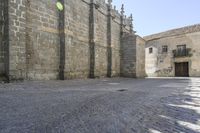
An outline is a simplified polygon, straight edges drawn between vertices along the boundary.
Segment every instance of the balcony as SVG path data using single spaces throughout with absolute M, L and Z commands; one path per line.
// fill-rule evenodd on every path
M 191 56 L 190 51 L 191 53 L 191 49 L 190 48 L 186 48 L 186 49 L 177 50 L 179 49 L 175 50 L 173 50 L 173 54 L 174 58 L 181 57 L 190 57 Z

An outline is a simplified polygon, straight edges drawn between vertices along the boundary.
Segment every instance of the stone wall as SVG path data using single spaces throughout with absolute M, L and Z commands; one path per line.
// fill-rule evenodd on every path
M 22 79 L 26 78 L 26 36 L 26 0 L 19 0 L 15 1 L 11 0 L 9 2 L 8 13 L 9 11 L 9 49 L 10 52 L 9 57 L 9 78 L 12 79 Z
M 179 34 L 172 34 L 165 37 L 157 38 L 164 34 L 162 32 L 161 35 L 157 34 L 156 37 L 157 35 L 156 39 L 151 37 L 156 35 L 154 35 L 144 38 L 151 38 L 148 42 L 147 40 L 146 49 L 146 71 L 149 77 L 150 76 L 171 77 L 175 76 L 175 63 L 182 62 L 188 62 L 189 64 L 189 76 L 196 77 L 196 76 L 200 76 L 200 63 L 199 65 L 200 59 L 199 60 L 200 54 L 200 48 L 199 50 L 200 42 L 200 31 L 197 30 L 199 26 L 200 25 L 194 25 L 196 26 L 191 26 L 178 29 L 179 30 L 174 30 L 166 32 L 166 33 L 170 33 L 174 31 Z M 189 55 L 185 57 L 174 57 L 173 54 L 173 50 L 177 50 L 177 45 L 182 45 L 185 44 L 187 48 L 191 49 Z M 162 50 L 162 46 L 167 46 L 168 48 L 168 52 L 163 54 Z M 149 54 L 149 48 L 153 48 L 153 53 Z M 190 31 L 191 32 L 186 32 L 186 31 Z
M 121 70 L 121 76 L 126 77 L 138 78 L 142 78 L 146 77 L 145 66 L 145 47 L 146 41 L 142 38 L 140 36 L 133 34 L 135 33 L 130 34 L 124 33 L 123 35 L 121 51 L 121 63 L 122 61 Z
M 157 67 L 158 60 L 157 62 L 158 55 L 158 51 L 157 44 L 153 42 L 146 42 L 145 55 L 145 70 L 147 74 L 148 77 L 156 77 L 157 75 L 156 71 L 157 71 L 158 68 Z M 149 49 L 151 48 L 153 49 L 152 53 L 149 53 Z
M 108 63 L 107 58 L 108 54 L 107 53 L 107 49 L 108 45 L 107 40 L 107 21 L 108 21 L 107 14 L 107 6 L 105 4 L 101 3 L 100 8 L 99 6 L 98 10 L 95 10 L 95 76 L 107 76 L 107 67 Z
M 123 35 L 122 44 L 122 52 L 121 63 L 122 61 L 121 70 L 121 76 L 128 77 L 136 77 L 136 35 L 132 34 L 128 34 L 124 33 Z
M 9 22 L 10 44 L 10 79 L 56 79 L 58 74 L 59 54 L 58 29 L 58 15 L 57 11 L 55 7 L 55 3 L 45 0 L 36 0 L 32 1 L 26 0 L 11 1 L 9 7 L 9 16 L 10 24 Z
M 60 16 L 63 11 L 59 11 L 56 7 L 57 0 L 13 0 L 9 0 L 9 5 L 8 9 L 9 15 L 9 52 L 10 52 L 8 61 L 9 67 L 9 78 L 17 80 L 17 79 L 38 80 L 43 79 L 47 80 L 60 78 L 59 73 L 61 72 L 62 64 L 63 62 L 64 76 L 65 79 L 112 76 L 119 76 L 120 74 L 121 54 L 120 56 L 121 48 L 121 35 L 122 31 L 128 35 L 131 29 L 131 19 L 126 17 L 122 14 L 119 13 L 116 9 L 112 7 L 111 3 L 107 3 L 103 0 L 64 0 L 64 17 Z M 61 21 L 64 22 L 64 27 L 60 27 Z M 64 43 L 61 48 L 61 39 Z M 65 36 L 61 38 L 61 32 Z
M 121 34 L 120 27 L 120 17 L 118 14 L 117 19 L 113 20 L 112 23 L 112 46 L 111 44 L 112 48 L 112 60 L 113 58 L 112 63 L 112 76 L 119 76 L 120 74 L 120 40 L 121 42 L 120 37 L 120 32 Z
M 66 79 L 77 78 L 87 78 L 89 74 L 90 67 L 90 63 L 89 38 L 89 23 L 90 7 L 87 3 L 83 2 L 80 0 L 66 0 L 65 3 L 65 28 L 66 44 L 65 42 L 66 50 L 65 77 Z
M 137 36 L 136 39 L 136 77 L 138 78 L 142 78 L 146 77 L 145 66 L 145 47 L 146 41 L 142 38 L 139 36 Z

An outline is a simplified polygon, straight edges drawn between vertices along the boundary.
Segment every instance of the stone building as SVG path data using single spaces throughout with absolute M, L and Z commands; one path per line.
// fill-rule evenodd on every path
M 181 77 L 189 76 L 193 77 L 200 76 L 200 24 L 195 25 L 172 30 L 152 35 L 144 37 L 146 41 L 146 57 L 145 62 L 146 68 L 146 72 L 148 76 L 174 77 L 174 76 Z
M 144 53 L 143 55 L 137 50 L 143 50 L 142 47 L 144 47 L 143 39 L 137 36 L 133 30 L 132 16 L 128 17 L 124 16 L 124 9 L 123 5 L 120 13 L 111 4 L 112 0 L 108 0 L 107 3 L 103 0 L 0 0 L 0 77 L 10 80 L 39 80 L 62 79 L 106 77 L 120 76 L 133 77 L 143 77 L 144 73 Z M 56 2 L 60 2 L 63 7 L 63 10 L 59 10 L 56 6 Z M 141 67 L 139 67 L 141 62 Z

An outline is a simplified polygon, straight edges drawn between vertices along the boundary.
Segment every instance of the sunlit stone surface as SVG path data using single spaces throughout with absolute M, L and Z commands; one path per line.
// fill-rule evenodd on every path
M 200 78 L 160 79 L 133 79 L 115 78 L 113 79 L 79 80 L 63 81 L 46 81 L 30 82 L 6 84 L 0 84 L 0 133 L 196 133 L 200 132 Z

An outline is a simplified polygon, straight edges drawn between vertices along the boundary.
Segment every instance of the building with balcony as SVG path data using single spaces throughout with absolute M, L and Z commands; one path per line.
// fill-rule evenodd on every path
M 148 76 L 169 77 L 186 77 L 190 76 L 191 77 L 195 77 L 200 76 L 200 24 L 195 25 L 172 30 L 152 35 L 144 37 L 146 41 L 146 48 L 145 52 L 146 56 L 145 59 L 146 73 Z

